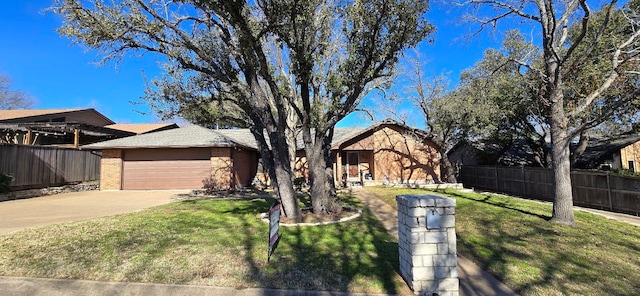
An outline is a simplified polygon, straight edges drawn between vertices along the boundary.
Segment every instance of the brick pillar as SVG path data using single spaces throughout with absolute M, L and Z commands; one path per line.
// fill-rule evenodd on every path
M 221 189 L 231 189 L 235 185 L 233 181 L 233 167 L 232 152 L 231 148 L 212 148 L 210 162 L 211 160 L 211 177 L 216 180 L 217 186 Z
M 100 185 L 100 190 L 122 190 L 122 175 L 123 165 L 122 154 L 122 150 L 116 149 L 111 149 L 107 150 L 103 150 L 101 160 Z
M 396 198 L 398 206 L 398 210 L 400 273 L 411 289 L 418 295 L 424 295 L 455 296 L 459 295 L 459 284 L 457 270 L 456 239 L 455 228 L 455 200 L 436 195 L 398 195 Z

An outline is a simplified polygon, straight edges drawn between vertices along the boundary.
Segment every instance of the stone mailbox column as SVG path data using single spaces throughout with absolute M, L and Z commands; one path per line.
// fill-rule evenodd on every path
M 416 295 L 440 296 L 459 295 L 459 285 L 457 267 L 455 222 L 455 199 L 448 198 L 436 195 L 400 195 L 396 197 L 398 208 L 398 223 L 400 270 L 402 276 Z

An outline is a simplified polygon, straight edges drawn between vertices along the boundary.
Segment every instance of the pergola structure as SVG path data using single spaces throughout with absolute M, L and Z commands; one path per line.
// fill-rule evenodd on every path
M 35 144 L 40 137 L 44 145 L 68 145 L 77 148 L 81 145 L 88 144 L 111 139 L 136 135 L 137 133 L 83 123 L 73 122 L 42 122 L 40 123 L 0 123 L 0 142 L 29 145 Z

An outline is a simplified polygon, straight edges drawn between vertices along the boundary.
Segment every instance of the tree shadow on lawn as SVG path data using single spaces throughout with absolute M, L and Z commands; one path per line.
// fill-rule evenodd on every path
M 593 288 L 609 295 L 626 295 L 629 287 L 617 287 L 614 281 L 607 281 L 608 277 L 625 277 L 625 271 L 614 268 L 601 268 L 607 264 L 600 260 L 598 247 L 595 241 L 598 236 L 592 235 L 585 239 L 584 233 L 591 232 L 580 221 L 575 228 L 549 222 L 549 217 L 519 207 L 492 200 L 490 195 L 478 200 L 463 194 L 446 193 L 461 199 L 457 205 L 456 218 L 459 252 L 471 259 L 483 269 L 488 271 L 511 287 L 518 294 L 545 294 L 553 291 L 563 295 L 572 294 L 599 294 Z M 495 208 L 481 209 L 473 204 L 477 202 L 483 203 Z M 464 204 L 463 200 L 472 201 Z
M 496 206 L 515 211 L 525 214 L 530 215 L 549 221 L 552 217 L 549 215 L 545 215 L 537 213 L 511 205 L 505 202 L 498 201 L 492 198 L 496 197 L 491 194 L 483 194 L 483 199 L 477 199 L 464 194 L 464 193 L 454 190 L 436 190 L 435 192 L 446 194 L 458 198 L 463 198 L 471 201 L 480 202 L 490 205 Z
M 249 267 L 250 272 L 245 276 L 245 280 L 266 288 L 337 291 L 350 291 L 367 292 L 371 291 L 392 294 L 410 292 L 408 288 L 403 290 L 401 279 L 397 274 L 399 269 L 398 245 L 378 220 L 365 209 L 362 217 L 351 221 L 332 225 L 312 226 L 280 227 L 281 239 L 268 264 L 267 261 L 268 224 L 261 225 L 258 231 L 262 232 L 264 240 L 257 240 L 252 236 L 241 230 L 236 230 L 241 237 L 244 250 L 244 261 Z M 266 212 L 274 201 L 267 199 L 253 207 L 237 207 L 224 214 L 254 216 L 262 212 Z M 343 201 L 343 205 L 363 207 L 351 197 Z M 247 229 L 255 227 L 253 223 L 245 220 L 243 227 Z M 363 287 L 372 282 L 378 283 L 382 286 Z

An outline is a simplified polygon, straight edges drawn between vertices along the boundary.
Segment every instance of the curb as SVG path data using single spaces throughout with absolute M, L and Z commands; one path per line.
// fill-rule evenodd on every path
M 84 280 L 54 279 L 11 277 L 0 276 L 1 296 L 9 295 L 56 296 L 73 296 L 77 295 L 94 296 L 121 295 L 148 295 L 165 296 L 176 295 L 229 296 L 380 296 L 388 294 L 372 294 L 305 290 L 287 290 L 256 288 L 240 289 L 225 287 L 201 286 L 177 285 L 142 283 L 112 282 L 104 282 Z

